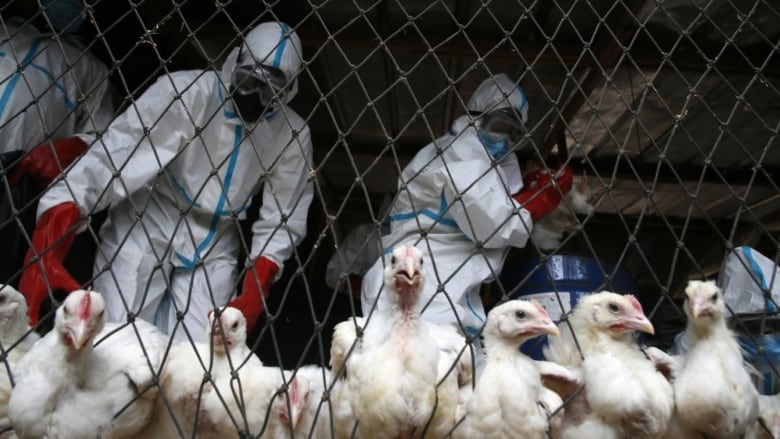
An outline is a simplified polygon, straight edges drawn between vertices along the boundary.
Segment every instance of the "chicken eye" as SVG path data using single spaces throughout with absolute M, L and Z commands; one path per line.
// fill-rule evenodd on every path
M 718 298 L 718 294 L 716 293 L 712 295 L 710 299 L 712 303 L 714 303 L 716 302 Z M 1 301 L 0 303 L 2 303 Z
M 613 313 L 617 313 L 619 311 L 619 307 L 617 304 L 613 303 L 609 303 L 608 306 L 609 311 Z
M 0 304 L 1 304 L 5 303 L 6 299 L 6 296 L 5 295 L 1 295 L 0 298 Z
M 234 324 L 230 327 L 233 329 L 237 329 L 238 327 L 238 322 L 234 322 Z
M 526 313 L 523 311 L 517 311 L 516 310 L 515 315 L 518 319 L 525 319 L 526 317 Z
M 394 256 L 392 256 L 390 261 L 391 265 L 395 265 L 396 263 L 396 257 Z

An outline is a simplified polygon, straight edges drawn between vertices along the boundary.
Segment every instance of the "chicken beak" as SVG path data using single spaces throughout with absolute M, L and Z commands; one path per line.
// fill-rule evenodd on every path
M 708 316 L 712 315 L 712 308 L 710 304 L 706 298 L 697 297 L 691 300 L 691 312 L 694 318 L 699 318 L 704 316 Z
M 545 332 L 547 335 L 558 336 L 560 335 L 560 331 L 558 327 L 555 325 L 553 324 L 549 327 L 547 327 Z
M 409 283 L 414 283 L 416 276 L 417 272 L 414 264 L 411 260 L 406 264 L 405 265 L 405 271 L 408 277 Z
M 540 334 L 545 334 L 554 336 L 558 336 L 560 333 L 559 329 L 551 319 L 545 318 L 539 322 L 538 329 Z
M 646 333 L 653 335 L 655 332 L 654 327 L 652 324 L 644 314 L 637 314 L 633 320 L 629 322 L 628 326 L 633 329 Z
M 68 329 L 68 333 L 72 343 L 73 347 L 77 350 L 81 349 L 85 344 L 89 338 L 89 326 L 87 321 L 83 320 L 77 320 L 74 324 L 70 325 Z

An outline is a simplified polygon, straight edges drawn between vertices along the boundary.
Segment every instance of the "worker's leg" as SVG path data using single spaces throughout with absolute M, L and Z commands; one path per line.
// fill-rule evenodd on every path
M 226 258 L 222 259 L 218 258 L 207 262 L 190 271 L 175 271 L 171 279 L 172 300 L 167 314 L 169 331 L 176 340 L 188 340 L 190 336 L 195 341 L 205 342 L 208 329 L 208 313 L 216 308 L 225 306 L 234 294 L 237 286 L 238 278 L 238 271 L 234 260 Z M 178 323 L 178 316 L 180 312 L 183 317 L 182 323 Z
M 171 268 L 165 264 L 159 264 L 157 259 L 148 251 L 143 251 L 136 246 L 130 238 L 123 245 L 121 249 L 111 242 L 104 241 L 99 247 L 95 262 L 94 273 L 97 276 L 93 283 L 93 290 L 102 293 L 106 303 L 107 321 L 126 322 L 128 311 L 154 324 L 155 313 L 162 299 L 167 288 L 167 278 Z

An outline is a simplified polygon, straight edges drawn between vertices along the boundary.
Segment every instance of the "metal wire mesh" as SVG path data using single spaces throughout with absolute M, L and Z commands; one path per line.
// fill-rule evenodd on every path
M 414 1 L 365 1 L 69 2 L 62 1 L 12 2 L 0 7 L 0 125 L 2 191 L 0 233 L 7 245 L 0 281 L 18 287 L 23 274 L 68 239 L 55 240 L 23 257 L 33 243 L 36 213 L 49 185 L 80 206 L 81 220 L 68 230 L 78 232 L 63 264 L 81 286 L 102 285 L 100 293 L 114 299 L 107 315 L 124 324 L 147 319 L 171 336 L 162 356 L 168 358 L 180 343 L 193 348 L 201 384 L 191 407 L 196 419 L 175 419 L 174 436 L 214 427 L 201 409 L 210 391 L 224 405 L 237 434 L 271 434 L 273 418 L 287 419 L 296 399 L 298 371 L 311 387 L 308 403 L 325 423 L 286 431 L 296 437 L 318 437 L 339 430 L 332 419 L 335 369 L 330 371 L 334 325 L 360 316 L 369 320 L 379 310 L 366 306 L 365 274 L 378 259 L 383 267 L 393 243 L 377 240 L 402 223 L 395 205 L 408 197 L 418 244 L 432 255 L 425 273 L 437 283 L 425 306 L 440 302 L 456 307 L 465 273 L 486 265 L 485 278 L 474 285 L 485 307 L 474 312 L 483 323 L 486 311 L 509 299 L 536 297 L 554 318 L 564 321 L 580 295 L 605 289 L 635 295 L 657 330 L 642 343 L 668 351 L 679 349 L 686 322 L 683 290 L 690 279 L 725 281 L 725 273 L 739 272 L 749 281 L 724 291 L 730 323 L 763 373 L 756 384 L 765 395 L 778 392 L 776 352 L 768 345 L 777 330 L 776 278 L 780 151 L 776 146 L 780 118 L 778 5 L 771 1 L 688 0 Z M 527 245 L 488 244 L 503 239 L 504 227 L 522 216 L 517 209 L 503 218 L 470 216 L 465 200 L 501 167 L 500 159 L 479 170 L 444 162 L 446 182 L 430 189 L 442 198 L 441 210 L 428 215 L 409 192 L 448 147 L 459 142 L 458 120 L 473 128 L 480 118 L 466 107 L 484 79 L 503 73 L 524 90 L 529 107 L 523 140 L 510 149 L 524 176 L 533 169 L 573 168 L 575 190 L 587 199 L 588 207 L 565 195 L 550 221 L 552 241 L 543 241 L 543 228 L 520 219 Z M 254 27 L 263 22 L 285 22 L 300 38 L 301 69 L 287 80 L 297 82 L 297 94 L 274 114 L 276 130 L 248 127 L 217 136 L 208 130 L 231 117 L 225 94 L 231 82 L 223 68 Z M 242 280 L 255 276 L 250 259 L 266 253 L 281 267 L 256 327 L 248 334 L 246 358 L 228 358 L 223 374 L 216 372 L 207 311 L 222 307 L 242 291 Z M 54 153 L 51 182 L 16 173 L 37 144 L 56 154 L 55 141 L 84 133 L 94 162 L 80 168 Z M 253 355 L 278 372 L 277 383 L 257 425 L 242 384 Z M 166 361 L 148 364 L 154 378 L 145 390 L 159 393 L 156 413 L 176 415 L 175 402 L 165 389 Z M 447 240 L 472 239 L 474 248 L 455 262 L 428 237 L 452 225 Z M 47 297 L 35 332 L 47 334 L 54 323 L 54 310 L 67 297 L 46 281 Z M 482 328 L 451 316 L 467 340 L 456 359 L 474 354 L 477 361 Z M 22 342 L 0 337 L 6 376 L 13 386 L 12 353 Z M 439 145 L 414 176 L 403 174 L 424 145 Z M 106 128 L 111 120 L 138 126 L 124 137 Z M 501 187 L 490 187 L 510 198 L 512 186 L 502 171 Z M 208 89 L 220 104 L 197 100 L 199 92 Z M 748 307 L 745 290 L 760 297 Z M 458 186 L 447 203 L 445 185 Z M 483 230 L 490 219 L 499 224 L 492 230 Z M 751 250 L 766 266 L 745 256 Z

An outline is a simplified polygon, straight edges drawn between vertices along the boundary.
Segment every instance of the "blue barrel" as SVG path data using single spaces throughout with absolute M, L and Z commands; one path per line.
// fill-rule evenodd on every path
M 517 267 L 504 266 L 501 277 L 505 290 L 510 292 L 512 299 L 537 300 L 547 311 L 553 320 L 558 322 L 561 316 L 571 310 L 583 295 L 604 290 L 608 290 L 623 294 L 635 294 L 637 289 L 635 280 L 632 275 L 621 269 L 615 270 L 614 265 L 600 261 L 591 256 L 571 254 L 557 254 L 545 256 L 544 263 L 541 257 L 537 257 Z M 542 349 L 547 343 L 546 335 L 528 341 L 521 346 L 521 351 L 538 360 L 544 359 Z

